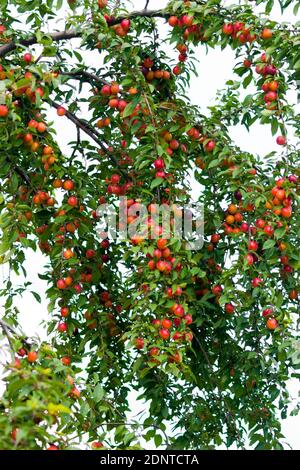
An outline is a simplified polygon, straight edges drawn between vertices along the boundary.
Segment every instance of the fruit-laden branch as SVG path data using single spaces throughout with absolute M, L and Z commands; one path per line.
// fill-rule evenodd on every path
M 111 161 L 127 179 L 131 179 L 129 176 L 119 164 L 118 160 L 110 153 L 108 149 L 103 143 L 103 139 L 100 133 L 91 127 L 85 122 L 80 119 L 75 115 L 69 111 L 66 111 L 65 116 L 71 121 L 79 128 L 83 130 L 92 140 L 94 140 L 101 149 L 108 157 Z M 50 99 L 47 101 L 50 106 L 52 106 L 57 109 L 61 106 Z
M 23 180 L 29 187 L 31 183 L 29 177 L 21 168 L 14 166 L 14 170 Z M 8 156 L 6 158 L 6 162 L 10 164 L 14 164 Z
M 63 76 L 67 76 L 75 79 L 80 80 L 80 77 L 84 77 L 88 79 L 88 82 L 92 81 L 98 84 L 105 85 L 109 85 L 109 82 L 108 82 L 95 74 L 88 72 L 84 70 L 77 70 L 79 71 L 69 72 L 59 72 L 59 74 Z
M 108 24 L 110 26 L 120 23 L 124 18 L 131 19 L 141 17 L 145 17 L 152 18 L 156 17 L 163 18 L 167 19 L 170 15 L 164 10 L 144 10 L 140 11 L 137 11 L 111 19 Z M 21 40 L 18 42 L 12 41 L 7 43 L 0 47 L 0 58 L 5 56 L 14 50 L 20 45 L 25 46 L 30 46 L 38 43 L 37 37 L 35 35 L 25 39 Z M 80 38 L 83 33 L 82 29 L 78 31 L 76 28 L 47 34 L 54 42 L 58 42 L 63 40 L 67 40 L 75 38 Z

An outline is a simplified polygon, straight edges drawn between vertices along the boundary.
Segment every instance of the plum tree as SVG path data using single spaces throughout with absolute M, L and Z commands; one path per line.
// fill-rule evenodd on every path
M 241 2 L 228 8 L 222 1 L 169 1 L 165 9 L 130 11 L 127 1 L 91 0 L 31 0 L 30 5 L 24 0 L 7 0 L 1 13 L 0 38 L 0 89 L 1 261 L 11 272 L 25 274 L 24 286 L 14 285 L 10 273 L 3 281 L 1 292 L 3 303 L 0 325 L 11 354 L 5 366 L 6 387 L 1 398 L 0 427 L 0 448 L 64 450 L 72 448 L 139 449 L 145 440 L 174 449 L 211 449 L 221 445 L 265 449 L 282 449 L 284 441 L 280 425 L 293 404 L 286 385 L 289 377 L 299 378 L 299 292 L 300 184 L 299 151 L 300 123 L 294 104 L 288 101 L 287 93 L 300 79 L 299 24 L 277 23 L 269 18 L 274 1 Z M 197 70 L 196 51 L 220 47 L 233 49 L 236 54 L 235 81 L 230 81 L 206 115 L 201 113 L 186 95 L 191 77 Z M 43 342 L 24 336 L 14 298 L 31 288 L 23 264 L 30 250 L 40 250 L 48 259 L 46 267 L 39 269 L 41 278 L 48 283 L 49 320 L 45 326 L 49 341 Z M 204 246 L 190 249 L 186 239 L 174 237 L 174 220 L 192 200 L 188 180 L 191 170 L 202 189 L 199 201 L 204 206 Z M 118 224 L 134 227 L 142 204 L 148 209 L 145 233 L 118 240 L 108 240 L 99 225 L 98 206 L 106 203 L 118 206 L 125 216 Z M 276 151 L 262 158 L 232 143 L 229 127 L 241 124 L 248 129 L 257 121 L 273 134 Z M 127 419 L 132 411 L 128 395 L 134 390 L 149 404 L 149 412 L 137 421 Z M 172 209 L 171 233 L 166 233 L 156 204 Z M 66 139 L 64 127 L 68 120 L 75 127 L 67 152 L 58 144 Z M 279 1 L 282 9 L 293 3 L 295 16 L 300 4 L 298 0 L 287 2 Z M 59 121 L 57 136 L 50 118 L 52 107 Z M 265 14 L 256 15 L 256 3 L 265 7 Z M 174 431 L 168 436 L 165 427 L 171 423 Z M 97 58 L 90 66 L 89 53 Z M 170 58 L 164 46 L 175 53 Z

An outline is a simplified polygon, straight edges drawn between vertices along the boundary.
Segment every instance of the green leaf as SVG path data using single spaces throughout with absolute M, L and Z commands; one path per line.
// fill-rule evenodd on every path
M 271 239 L 267 240 L 265 243 L 264 241 L 263 248 L 265 250 L 266 250 L 274 247 L 276 243 L 276 241 Z
M 154 440 L 156 447 L 158 447 L 162 444 L 163 440 L 161 435 L 159 434 L 155 434 L 154 439 Z
M 98 403 L 103 397 L 105 393 L 105 392 L 101 385 L 99 384 L 97 384 L 95 388 L 93 393 L 93 397 L 96 403 Z
M 164 180 L 163 178 L 155 178 L 151 183 L 151 189 L 153 189 L 158 186 L 162 184 Z

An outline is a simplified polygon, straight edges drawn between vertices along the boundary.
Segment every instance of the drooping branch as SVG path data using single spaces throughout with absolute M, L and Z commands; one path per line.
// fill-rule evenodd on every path
M 125 18 L 132 19 L 142 17 L 155 18 L 153 17 L 162 18 L 168 18 L 169 14 L 164 10 L 144 10 L 140 11 L 135 11 L 128 14 L 117 17 L 109 21 L 109 27 L 119 23 Z M 18 47 L 18 45 L 25 46 L 29 46 L 39 43 L 36 34 L 26 39 L 20 40 L 19 42 L 11 41 L 7 43 L 0 47 L 0 57 L 4 57 Z M 67 40 L 81 37 L 83 33 L 83 30 L 74 29 L 71 29 L 47 34 L 47 36 L 51 38 L 53 42 L 58 42 L 63 40 Z
M 30 46 L 38 43 L 37 37 L 35 35 L 22 40 L 18 43 L 14 41 L 9 42 L 0 47 L 0 58 L 5 56 L 17 48 L 18 44 L 24 46 Z M 55 32 L 48 35 L 54 42 L 58 42 L 62 40 L 66 40 L 81 37 L 82 32 L 75 29 L 70 29 L 70 30 Z
M 110 159 L 114 166 L 118 168 L 120 172 L 128 179 L 130 179 L 129 176 L 120 165 L 118 161 L 114 155 L 110 153 L 107 147 L 103 143 L 103 139 L 101 135 L 98 131 L 94 129 L 86 122 L 80 119 L 74 114 L 67 110 L 65 116 L 71 121 L 79 128 L 85 132 L 93 141 L 97 143 L 97 144 L 105 154 Z M 49 99 L 48 101 L 49 105 L 57 109 L 61 106 L 53 101 Z

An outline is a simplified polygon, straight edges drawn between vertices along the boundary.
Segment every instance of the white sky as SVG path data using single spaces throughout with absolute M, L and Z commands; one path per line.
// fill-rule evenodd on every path
M 197 66 L 199 77 L 192 78 L 189 94 L 192 103 L 200 105 L 202 112 L 208 106 L 214 104 L 214 98 L 218 89 L 222 89 L 228 79 L 237 79 L 232 70 L 234 66 L 234 52 L 228 48 L 224 51 L 210 49 L 209 54 L 205 55 L 205 48 L 200 46 L 197 50 L 197 58 L 200 62 Z M 30 293 L 26 293 L 21 301 L 16 302 L 20 309 L 20 318 L 23 329 L 28 336 L 34 335 L 38 332 L 42 339 L 46 339 L 46 335 L 40 325 L 41 321 L 47 318 L 47 303 L 44 293 L 47 285 L 38 278 L 38 273 L 42 273 L 46 258 L 39 253 L 29 252 L 25 267 L 28 273 L 28 279 L 33 283 L 33 290 L 38 291 L 43 300 L 41 305 L 36 302 Z M 269 127 L 255 124 L 249 133 L 241 125 L 231 130 L 231 135 L 235 142 L 245 150 L 261 156 L 278 149 Z M 58 134 L 58 142 L 67 153 L 66 142 L 75 140 L 74 127 L 66 118 L 58 118 L 53 110 L 48 119 L 54 119 Z M 287 418 L 283 423 L 283 433 L 294 450 L 300 450 L 300 416 Z M 275 5 L 270 18 L 280 21 L 288 21 L 295 22 L 296 18 L 291 13 L 292 9 L 288 9 L 283 16 Z M 167 4 L 167 0 L 150 0 L 149 9 L 161 9 Z M 95 60 L 99 62 L 99 54 L 88 53 L 84 55 L 90 64 L 95 66 Z M 292 394 L 296 399 L 299 389 L 299 381 L 290 381 L 290 387 Z M 143 9 L 146 0 L 136 0 L 131 3 L 134 10 Z M 136 413 L 143 408 L 141 404 L 136 402 L 133 395 L 133 407 Z M 289 97 L 291 103 L 296 103 L 296 92 L 290 92 Z M 1 269 L 3 276 L 7 271 L 7 267 L 2 265 Z M 167 31 L 160 20 L 160 28 L 161 32 Z M 235 2 L 226 1 L 227 5 Z M 74 46 L 79 42 L 73 41 Z M 176 54 L 171 56 L 175 58 Z

